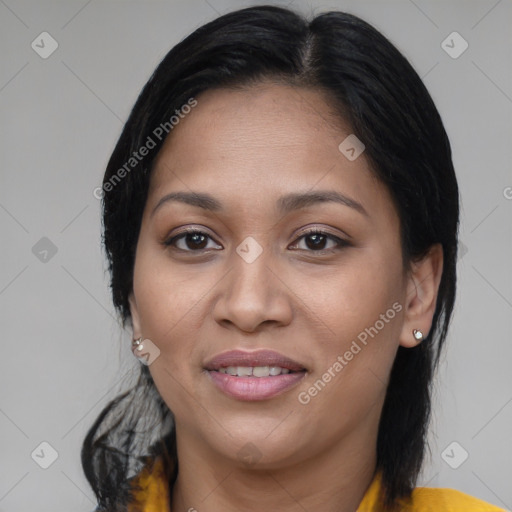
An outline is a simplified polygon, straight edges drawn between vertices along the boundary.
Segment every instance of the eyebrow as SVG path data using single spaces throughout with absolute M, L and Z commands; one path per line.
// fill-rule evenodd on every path
M 280 213 L 284 214 L 319 203 L 332 202 L 344 205 L 354 209 L 363 215 L 369 217 L 369 214 L 361 204 L 355 200 L 345 195 L 335 191 L 329 190 L 321 190 L 317 191 L 304 193 L 291 193 L 280 197 L 277 202 L 278 209 Z M 164 203 L 173 202 L 180 202 L 214 212 L 219 212 L 223 210 L 223 204 L 212 196 L 206 193 L 178 191 L 170 193 L 164 196 L 160 199 L 150 215 L 151 218 L 155 213 Z

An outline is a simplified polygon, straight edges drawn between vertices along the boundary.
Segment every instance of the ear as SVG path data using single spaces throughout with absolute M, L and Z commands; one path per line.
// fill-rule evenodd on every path
M 442 245 L 438 243 L 431 246 L 427 254 L 420 260 L 411 264 L 411 270 L 408 277 L 407 292 L 405 303 L 404 322 L 399 340 L 401 346 L 409 348 L 416 346 L 419 342 L 413 335 L 413 330 L 418 328 L 423 334 L 423 338 L 426 338 L 431 329 L 433 316 L 435 312 L 437 300 L 438 291 L 443 269 L 443 252 Z
M 133 332 L 133 339 L 137 339 L 142 337 L 141 329 L 141 325 L 139 313 L 133 291 L 132 291 L 128 298 L 131 316 L 131 320 Z

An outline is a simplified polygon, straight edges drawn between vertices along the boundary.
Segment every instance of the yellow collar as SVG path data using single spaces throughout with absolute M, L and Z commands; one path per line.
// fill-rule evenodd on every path
M 474 512 L 506 512 L 505 509 L 495 506 L 461 492 L 452 489 L 430 488 L 419 487 L 413 490 L 411 500 L 403 501 L 399 506 L 400 512 L 429 512 L 433 511 Z M 170 512 L 169 477 L 165 470 L 163 458 L 160 456 L 155 459 L 131 480 L 134 499 L 127 505 L 127 512 Z M 377 473 L 368 488 L 356 512 L 376 512 L 380 510 L 379 502 L 381 486 L 381 474 Z M 135 484 L 141 487 L 138 490 L 134 488 Z
M 165 471 L 162 457 L 158 457 L 149 465 L 144 468 L 132 481 L 132 486 L 136 484 L 141 488 L 137 490 L 133 490 L 134 500 L 129 503 L 127 512 L 170 512 L 170 500 L 168 486 L 168 477 Z M 374 505 L 378 502 L 378 498 L 380 487 L 380 479 L 377 474 L 366 492 L 357 512 L 365 512 L 373 510 Z

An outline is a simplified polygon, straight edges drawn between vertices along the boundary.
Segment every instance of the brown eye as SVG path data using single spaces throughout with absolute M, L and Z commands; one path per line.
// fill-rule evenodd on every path
M 330 252 L 350 245 L 348 242 L 323 230 L 316 229 L 305 232 L 301 235 L 298 240 L 304 239 L 304 243 L 305 247 L 299 247 L 298 243 L 291 247 L 310 252 L 316 252 L 321 254 L 325 252 Z M 215 247 L 208 247 L 208 241 L 213 239 L 206 233 L 202 231 L 194 229 L 189 229 L 177 235 L 176 235 L 164 242 L 164 246 L 171 246 L 184 252 L 198 252 L 209 249 L 221 249 L 222 247 L 218 245 Z
M 351 244 L 340 238 L 318 229 L 314 229 L 306 232 L 301 235 L 298 240 L 304 239 L 305 249 L 310 251 L 317 252 L 329 251 L 330 252 L 334 249 L 339 249 Z M 329 241 L 335 243 L 329 247 L 326 247 Z
M 212 240 L 209 235 L 201 231 L 191 229 L 171 238 L 163 244 L 167 246 L 173 246 L 180 250 L 187 252 L 196 252 L 207 249 L 208 239 Z M 181 246 L 178 245 L 179 242 Z

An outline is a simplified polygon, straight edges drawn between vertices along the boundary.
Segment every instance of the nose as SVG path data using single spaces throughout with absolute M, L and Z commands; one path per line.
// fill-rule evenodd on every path
M 263 325 L 273 324 L 277 326 L 287 325 L 292 321 L 293 311 L 290 288 L 279 275 L 278 271 L 271 261 L 270 251 L 264 250 L 256 260 L 251 262 L 246 261 L 235 252 L 231 260 L 231 269 L 219 285 L 219 296 L 213 309 L 213 315 L 216 322 L 226 327 L 236 328 L 246 333 L 261 331 Z

